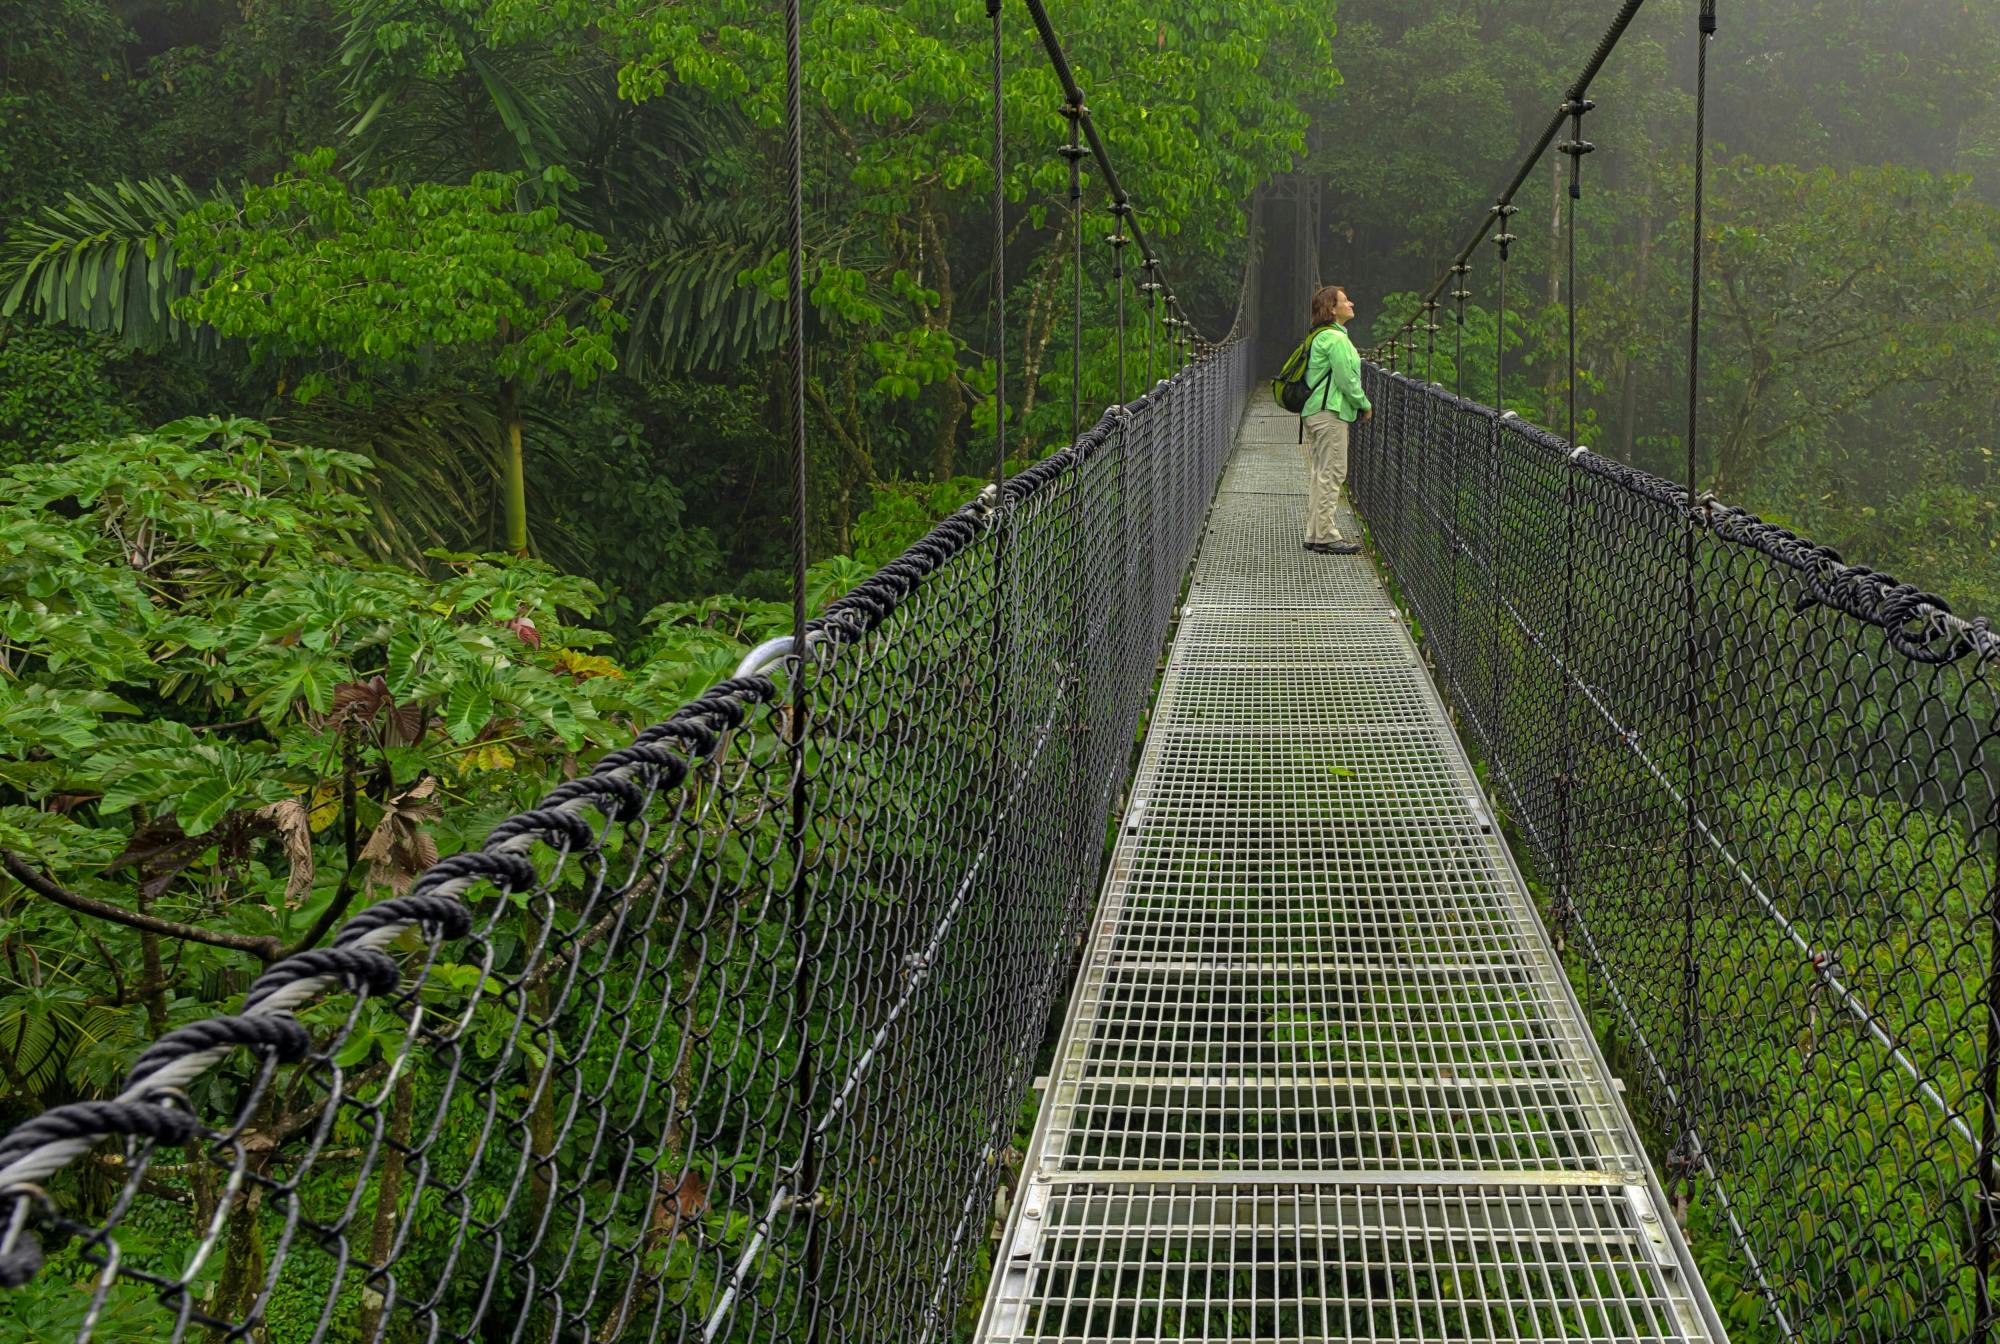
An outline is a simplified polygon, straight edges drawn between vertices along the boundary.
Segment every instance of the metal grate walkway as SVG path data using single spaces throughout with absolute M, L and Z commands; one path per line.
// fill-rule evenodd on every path
M 1406 629 L 1366 559 L 1313 555 L 1300 548 L 1305 485 L 1293 418 L 1262 397 L 1252 403 L 1212 510 L 1013 1212 L 1000 1247 L 979 1338 L 1001 1341 L 1704 1340 L 1724 1338 L 1615 1089 Z

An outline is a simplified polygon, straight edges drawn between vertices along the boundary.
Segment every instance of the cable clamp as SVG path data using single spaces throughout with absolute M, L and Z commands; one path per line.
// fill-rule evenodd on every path
M 1056 152 L 1062 157 L 1073 162 L 1078 161 L 1087 155 L 1089 151 L 1081 145 L 1073 144 L 1063 144 L 1058 146 Z
M 1122 233 L 1115 233 L 1105 236 L 1104 241 L 1114 248 L 1121 249 L 1130 244 L 1131 239 Z
M 1573 447 L 1568 455 L 1569 460 L 1573 462 L 1589 454 L 1590 450 L 1584 445 L 1578 444 Z

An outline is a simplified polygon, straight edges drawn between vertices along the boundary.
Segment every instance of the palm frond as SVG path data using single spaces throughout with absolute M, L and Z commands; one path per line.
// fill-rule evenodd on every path
M 740 274 L 765 262 L 781 245 L 778 219 L 737 202 L 701 202 L 660 221 L 645 238 L 611 262 L 606 293 L 630 321 L 622 364 L 627 373 L 642 379 L 661 373 L 716 370 L 778 349 L 783 338 L 783 306 L 758 287 L 739 283 Z
M 379 30 L 404 18 L 402 0 L 357 0 L 342 34 L 336 59 L 347 70 L 341 87 L 353 113 L 344 130 L 349 171 L 367 169 L 397 179 L 457 181 L 469 172 L 492 169 L 518 171 L 533 181 L 547 165 L 569 163 L 577 140 L 586 134 L 590 110 L 582 97 L 583 81 L 541 48 L 498 48 L 479 42 L 469 28 L 459 33 L 464 64 L 455 74 L 438 76 L 411 62 L 409 51 L 381 46 Z
M 213 340 L 205 327 L 184 322 L 173 313 L 173 304 L 191 290 L 196 277 L 175 258 L 174 234 L 181 217 L 211 200 L 230 198 L 224 189 L 195 190 L 178 177 L 139 179 L 89 186 L 82 195 L 71 193 L 15 232 L 0 249 L 0 318 L 26 311 L 44 320 L 113 335 L 132 347 Z
M 485 551 L 501 545 L 502 527 L 500 497 L 504 428 L 490 396 L 463 389 L 428 390 L 401 395 L 381 394 L 364 404 L 352 405 L 328 399 L 308 403 L 273 422 L 280 432 L 296 441 L 358 453 L 375 465 L 360 491 L 370 506 L 370 529 L 362 540 L 376 556 L 425 569 L 425 550 Z M 573 568 L 584 551 L 576 536 L 539 522 L 532 533 L 537 553 L 562 567 Z M 530 473 L 530 517 L 544 517 L 531 496 L 547 486 L 549 469 L 569 464 L 568 453 L 536 453 L 536 470 Z M 544 444 L 562 438 L 564 429 L 547 415 L 532 413 L 526 419 L 530 439 Z

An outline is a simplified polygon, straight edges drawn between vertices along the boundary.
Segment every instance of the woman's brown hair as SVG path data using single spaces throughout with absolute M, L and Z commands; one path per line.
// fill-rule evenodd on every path
M 1335 314 L 1339 300 L 1344 292 L 1343 287 L 1336 285 L 1329 285 L 1316 292 L 1311 300 L 1311 322 L 1315 327 L 1335 322 Z

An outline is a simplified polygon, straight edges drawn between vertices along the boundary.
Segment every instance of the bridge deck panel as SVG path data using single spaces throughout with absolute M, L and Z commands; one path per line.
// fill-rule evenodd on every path
M 984 1316 L 980 1338 L 998 1344 L 1142 1341 L 1710 1340 L 1723 1338 L 1633 1128 L 1407 629 L 1368 561 L 1303 551 L 1304 479 L 1293 416 L 1253 401 L 1210 514 Z

